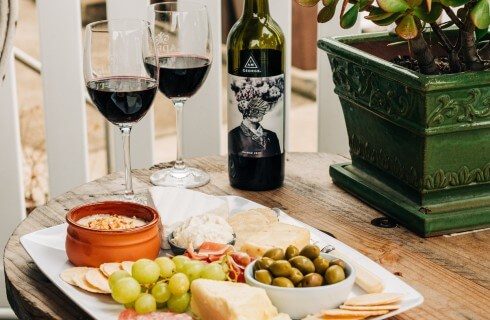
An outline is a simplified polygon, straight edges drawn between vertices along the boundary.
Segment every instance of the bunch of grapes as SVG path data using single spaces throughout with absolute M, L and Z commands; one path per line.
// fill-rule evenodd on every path
M 172 258 L 166 257 L 160 257 L 153 261 L 148 259 L 141 259 L 135 262 L 132 267 L 132 275 L 125 271 L 117 271 L 109 276 L 109 285 L 111 289 L 113 299 L 117 302 L 123 304 L 128 308 L 134 308 L 136 312 L 142 314 L 149 313 L 161 308 L 168 308 L 171 312 L 182 313 L 187 311 L 190 301 L 191 296 L 190 292 L 190 284 L 195 280 L 200 278 L 224 281 L 227 277 L 225 267 L 218 262 L 208 264 L 203 262 L 189 259 L 187 256 L 176 256 Z

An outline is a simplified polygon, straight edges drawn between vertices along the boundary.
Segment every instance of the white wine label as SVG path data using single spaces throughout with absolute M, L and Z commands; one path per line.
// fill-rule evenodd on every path
M 266 77 L 246 77 L 229 74 L 228 89 L 228 148 L 229 153 L 241 156 L 258 158 L 275 156 L 282 153 L 284 149 L 283 143 L 284 139 L 284 117 L 285 101 L 284 97 L 285 83 L 285 78 L 284 74 Z M 246 67 L 258 67 L 255 58 L 251 57 L 246 63 Z

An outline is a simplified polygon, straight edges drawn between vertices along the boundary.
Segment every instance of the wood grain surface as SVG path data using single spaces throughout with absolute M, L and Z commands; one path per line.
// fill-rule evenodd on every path
M 280 207 L 292 216 L 317 228 L 332 233 L 335 237 L 370 257 L 401 278 L 422 293 L 425 299 L 424 305 L 393 318 L 398 319 L 439 319 L 443 320 L 460 319 L 488 319 L 490 307 L 490 230 L 458 235 L 422 239 L 401 227 L 389 229 L 377 228 L 370 224 L 371 220 L 382 215 L 332 184 L 328 174 L 328 168 L 331 163 L 348 162 L 347 158 L 325 154 L 293 154 L 287 155 L 285 186 L 279 189 L 260 193 L 233 189 L 228 184 L 226 161 L 225 157 L 212 157 L 193 159 L 189 163 L 205 170 L 211 174 L 211 183 L 201 188 L 202 192 L 218 195 L 239 195 L 270 207 Z M 10 239 L 5 251 L 4 262 L 8 297 L 12 307 L 20 319 L 89 319 L 91 318 L 59 291 L 39 270 L 19 243 L 19 236 L 41 229 L 63 223 L 66 211 L 73 207 L 84 203 L 107 199 L 123 189 L 123 173 L 116 173 L 81 186 L 34 210 L 25 221 L 21 223 Z M 149 183 L 149 174 L 166 164 L 146 170 L 134 170 L 134 181 L 136 193 L 145 193 Z

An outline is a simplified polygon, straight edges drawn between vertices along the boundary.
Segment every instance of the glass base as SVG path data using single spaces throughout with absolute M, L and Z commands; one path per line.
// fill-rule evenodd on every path
M 158 186 L 176 187 L 189 188 L 194 188 L 202 186 L 206 184 L 210 181 L 210 175 L 200 169 L 187 167 L 183 169 L 170 168 L 161 170 L 151 175 L 150 179 L 152 184 Z

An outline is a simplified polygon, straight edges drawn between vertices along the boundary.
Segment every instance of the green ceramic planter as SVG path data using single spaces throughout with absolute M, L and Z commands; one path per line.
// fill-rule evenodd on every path
M 336 92 L 340 98 L 348 133 L 352 163 L 331 166 L 330 173 L 334 182 L 385 213 L 420 235 L 429 236 L 486 227 L 490 226 L 490 71 L 470 72 L 448 75 L 426 76 L 388 62 L 394 56 L 408 52 L 406 45 L 386 46 L 391 42 L 400 41 L 394 35 L 374 34 L 332 38 L 319 40 L 318 47 L 327 52 L 332 69 Z

